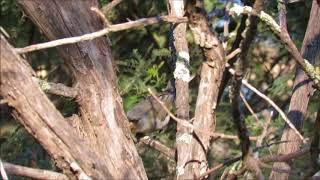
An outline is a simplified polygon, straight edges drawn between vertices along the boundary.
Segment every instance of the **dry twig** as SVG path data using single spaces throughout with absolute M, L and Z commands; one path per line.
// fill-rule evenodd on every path
M 166 146 L 160 142 L 153 139 L 148 136 L 146 136 L 142 138 L 141 137 L 140 142 L 141 142 L 152 147 L 156 150 L 160 152 L 172 160 L 175 160 L 175 151 L 172 149 Z
M 59 173 L 47 170 L 38 169 L 26 167 L 9 163 L 4 162 L 3 164 L 4 168 L 8 174 L 10 174 L 20 176 L 29 177 L 33 179 L 37 179 L 50 180 L 54 179 L 57 180 L 64 180 L 68 179 L 66 175 Z
M 242 83 L 244 85 L 255 93 L 270 104 L 280 115 L 288 125 L 299 137 L 305 144 L 306 142 L 306 141 L 300 133 L 290 121 L 287 117 L 285 113 L 281 110 L 281 108 L 274 103 L 271 99 L 262 93 L 250 84 L 245 80 L 243 78 Z M 234 69 L 230 68 L 229 67 L 229 72 L 234 75 L 235 72 Z
M 22 54 L 38 50 L 50 48 L 63 45 L 76 43 L 79 42 L 91 40 L 105 35 L 111 32 L 115 32 L 124 30 L 137 27 L 142 26 L 150 25 L 162 22 L 186 22 L 187 20 L 185 17 L 181 18 L 170 16 L 158 16 L 156 17 L 144 18 L 137 20 L 119 24 L 111 25 L 101 30 L 83 35 L 74 37 L 66 38 L 64 38 L 43 43 L 32 45 L 22 48 L 15 48 L 15 50 L 18 54 Z

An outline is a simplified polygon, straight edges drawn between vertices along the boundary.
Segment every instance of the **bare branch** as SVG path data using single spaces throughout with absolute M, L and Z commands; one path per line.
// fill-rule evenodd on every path
M 90 9 L 96 13 L 103 21 L 105 25 L 106 26 L 110 26 L 111 24 L 105 16 L 103 12 L 102 12 L 96 7 L 91 7 Z
M 263 157 L 259 159 L 255 159 L 259 162 L 260 166 L 262 161 L 262 163 L 273 162 L 281 162 L 288 161 L 301 156 L 305 154 L 309 151 L 309 148 L 302 149 L 304 150 L 299 151 L 284 155 L 274 155 Z M 240 160 L 241 160 L 241 156 L 239 156 L 225 161 L 211 168 L 203 174 L 200 174 L 202 175 L 196 178 L 198 179 L 202 179 L 202 178 L 207 176 L 208 175 L 216 172 L 226 166 L 228 166 Z
M 264 157 L 263 156 L 260 160 L 263 162 L 284 162 L 289 161 L 293 159 L 301 156 L 306 154 L 307 153 L 308 153 L 310 148 L 306 148 L 289 154 L 279 155 L 272 155 Z
M 256 121 L 257 123 L 261 123 L 255 112 L 253 110 L 250 105 L 245 98 L 242 92 L 240 92 L 240 97 L 243 102 L 249 111 L 252 115 Z
M 272 110 L 270 116 L 264 124 L 262 133 L 261 134 L 258 138 L 256 145 L 256 147 L 261 147 L 262 145 L 263 140 L 266 136 L 268 131 L 268 128 L 271 122 L 273 114 L 273 112 Z
M 315 85 L 320 86 L 319 84 L 320 80 L 320 74 L 316 72 L 315 68 L 314 67 L 308 60 L 304 59 L 291 39 L 289 35 L 289 34 L 284 31 L 282 31 L 283 27 L 282 29 L 271 16 L 263 11 L 259 13 L 254 12 L 250 6 L 246 6 L 242 7 L 238 6 L 236 6 L 230 9 L 230 13 L 239 15 L 240 14 L 249 14 L 258 16 L 261 20 L 267 24 L 275 35 L 277 35 L 286 46 L 285 46 L 300 66 L 304 71 L 311 79 L 315 80 Z
M 117 5 L 123 1 L 121 0 L 112 0 L 112 1 L 102 7 L 101 10 L 104 14 L 106 14 L 113 8 Z
M 170 111 L 160 99 L 154 94 L 150 88 L 148 90 L 151 95 L 161 106 L 171 118 L 179 124 L 180 124 L 186 127 L 191 129 L 191 132 L 194 132 L 196 135 L 200 133 L 201 134 L 215 138 L 229 139 L 234 140 L 238 139 L 238 137 L 234 135 L 227 135 L 222 133 L 210 132 L 206 132 L 200 129 L 196 128 L 188 121 L 178 118 L 174 115 Z M 255 136 L 252 137 L 250 137 L 250 140 L 256 140 L 259 138 Z
M 69 87 L 63 84 L 59 83 L 54 83 L 45 81 L 37 78 L 33 78 L 33 80 L 37 82 L 42 90 L 46 93 L 48 93 L 52 94 L 66 97 L 75 98 L 78 94 L 77 90 L 75 88 Z
M 306 141 L 300 133 L 290 121 L 287 117 L 285 113 L 281 110 L 281 108 L 274 103 L 271 99 L 262 93 L 250 84 L 245 80 L 243 78 L 242 83 L 244 85 L 255 93 L 270 104 L 280 115 L 288 125 L 299 137 L 305 144 Z M 232 74 L 234 74 L 234 70 L 231 68 L 229 68 L 229 72 Z
M 175 160 L 175 151 L 172 149 L 166 146 L 160 142 L 153 139 L 148 136 L 146 136 L 142 138 L 141 137 L 140 142 L 141 142 L 152 147 L 156 150 L 160 152 L 172 160 Z
M 242 51 L 240 50 L 242 49 L 238 48 L 236 49 L 226 56 L 226 62 L 227 62 L 232 59 Z
M 180 18 L 179 17 L 165 16 L 156 16 L 158 17 L 144 18 L 134 21 L 132 21 L 124 23 L 112 25 L 104 29 L 91 33 L 85 34 L 85 35 L 67 38 L 60 39 L 44 43 L 37 44 L 28 46 L 23 48 L 15 48 L 15 51 L 19 54 L 27 53 L 30 52 L 43 49 L 50 48 L 63 45 L 76 43 L 79 42 L 91 40 L 105 35 L 111 32 L 115 32 L 124 30 L 137 27 L 142 26 L 150 25 L 162 22 L 185 22 L 188 20 L 184 17 Z
M 8 174 L 27 177 L 36 179 L 51 180 L 53 179 L 58 180 L 67 180 L 68 178 L 67 176 L 61 173 L 59 173 L 47 170 L 38 169 L 26 167 L 18 165 L 10 164 L 12 163 L 3 162 L 4 168 Z

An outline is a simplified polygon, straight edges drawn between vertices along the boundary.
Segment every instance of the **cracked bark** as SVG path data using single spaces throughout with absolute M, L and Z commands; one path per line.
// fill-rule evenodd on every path
M 89 175 L 94 174 L 93 179 L 100 179 L 106 178 L 113 179 L 121 179 L 129 177 L 135 179 L 147 179 L 146 175 L 142 162 L 130 137 L 130 133 L 127 127 L 127 120 L 122 108 L 122 102 L 116 87 L 116 77 L 113 66 L 113 61 L 109 46 L 105 38 L 101 37 L 91 41 L 62 46 L 57 48 L 71 72 L 73 79 L 73 86 L 78 89 L 78 95 L 75 99 L 79 105 L 79 116 L 81 129 L 83 129 L 83 140 L 75 140 L 70 149 L 79 149 L 82 145 L 94 152 L 87 155 L 94 160 L 91 165 L 83 168 Z M 87 1 L 47 1 L 37 0 L 33 1 L 25 0 L 19 0 L 18 2 L 31 19 L 50 40 L 82 35 L 86 33 L 93 32 L 103 28 L 102 23 L 90 7 L 97 6 L 97 2 L 93 0 Z M 86 162 L 86 158 L 78 154 L 70 153 L 69 155 L 76 159 L 82 159 Z M 69 128 L 69 133 L 74 134 L 73 130 Z M 99 155 L 95 158 L 92 158 L 94 154 Z M 30 128 L 32 125 L 23 124 Z M 65 157 L 65 155 L 60 155 L 60 157 Z M 78 163 L 82 167 L 82 163 Z

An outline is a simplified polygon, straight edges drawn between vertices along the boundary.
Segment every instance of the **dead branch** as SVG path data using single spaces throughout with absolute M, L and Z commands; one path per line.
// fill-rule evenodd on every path
M 245 98 L 242 92 L 240 92 L 240 97 L 243 102 L 249 111 L 256 121 L 257 123 L 261 123 L 255 112 L 253 110 L 250 105 Z
M 101 10 L 104 14 L 106 14 L 112 9 L 120 3 L 123 1 L 121 0 L 112 0 L 112 1 L 102 7 Z
M 256 145 L 256 147 L 261 147 L 262 145 L 263 140 L 266 136 L 268 131 L 268 128 L 271 122 L 273 114 L 273 112 L 272 110 L 269 118 L 268 118 L 264 124 L 262 133 L 261 134 L 258 138 Z
M 279 155 L 273 155 L 267 156 L 260 158 L 260 162 L 261 161 L 266 163 L 267 162 L 286 162 L 298 157 L 299 157 L 308 153 L 310 149 L 311 148 L 306 148 L 289 154 Z
M 154 94 L 150 88 L 148 90 L 151 95 L 161 106 L 172 119 L 183 126 L 190 129 L 190 131 L 195 133 L 198 136 L 200 134 L 206 135 L 216 139 L 217 138 L 234 140 L 238 139 L 238 137 L 234 135 L 227 135 L 222 133 L 214 132 L 206 132 L 200 129 L 195 127 L 188 121 L 178 118 L 173 114 L 172 113 L 158 97 Z M 251 139 L 249 140 L 257 140 L 258 138 L 258 136 L 254 136 L 249 138 Z
M 230 9 L 230 13 L 239 15 L 242 14 L 248 14 L 257 16 L 264 22 L 269 26 L 273 33 L 281 39 L 282 43 L 284 43 L 285 44 L 287 49 L 307 75 L 313 80 L 315 80 L 315 84 L 318 88 L 320 85 L 319 86 L 320 79 L 320 74 L 316 72 L 314 67 L 308 60 L 304 59 L 291 39 L 288 33 L 285 32 L 276 22 L 272 17 L 263 11 L 259 13 L 254 12 L 252 8 L 249 6 L 242 6 L 244 7 L 238 6 L 236 6 Z
M 237 55 L 242 51 L 240 50 L 242 49 L 238 48 L 236 49 L 230 53 L 226 56 L 226 62 L 227 62 L 235 57 L 237 56 L 235 55 Z
M 256 159 L 259 163 L 261 165 L 260 163 L 275 162 L 283 162 L 288 161 L 301 156 L 309 152 L 309 148 L 302 149 L 304 150 L 299 151 L 284 155 L 276 155 L 266 156 L 259 159 Z M 241 156 L 239 156 L 225 161 L 222 163 L 220 163 L 211 168 L 203 174 L 200 174 L 202 175 L 196 178 L 198 179 L 202 179 L 202 178 L 207 176 L 218 171 L 224 167 L 228 166 L 240 160 L 241 160 Z M 255 151 L 261 148 L 261 147 L 254 150 Z
M 90 9 L 96 13 L 104 23 L 105 26 L 110 26 L 111 24 L 105 16 L 104 13 L 99 10 L 99 8 L 95 7 L 91 7 Z
M 71 44 L 84 41 L 92 40 L 99 37 L 103 36 L 111 32 L 115 32 L 124 30 L 137 27 L 142 26 L 150 25 L 162 22 L 185 22 L 188 20 L 184 17 L 180 18 L 181 17 L 163 16 L 156 16 L 158 17 L 144 18 L 137 20 L 119 24 L 111 25 L 101 30 L 83 35 L 74 37 L 66 38 L 55 40 L 49 42 L 32 45 L 22 48 L 15 48 L 15 50 L 18 54 L 22 54 L 38 50 L 55 47 L 68 44 Z
M 270 104 L 280 115 L 288 125 L 299 137 L 305 144 L 306 142 L 306 141 L 300 133 L 290 121 L 287 117 L 285 113 L 281 110 L 281 108 L 274 103 L 271 99 L 262 93 L 260 91 L 250 84 L 245 80 L 243 78 L 242 83 L 244 85 L 255 93 Z M 229 71 L 232 75 L 233 74 L 235 73 L 234 69 L 230 68 L 229 67 Z
M 75 98 L 78 94 L 77 90 L 75 88 L 69 87 L 65 85 L 60 83 L 56 83 L 48 82 L 44 80 L 42 80 L 38 78 L 33 78 L 33 80 L 37 82 L 39 85 L 41 90 L 42 90 L 46 93 L 52 94 L 56 95 L 61 96 L 72 98 Z
M 26 167 L 18 165 L 10 164 L 12 163 L 3 162 L 4 168 L 8 174 L 27 177 L 36 179 L 51 180 L 53 179 L 58 180 L 67 180 L 68 178 L 66 175 L 59 173 L 47 170 L 38 169 Z
M 146 136 L 142 138 L 141 137 L 140 142 L 141 142 L 147 145 L 148 145 L 158 151 L 172 160 L 175 160 L 175 151 L 172 149 L 166 146 L 160 142 L 153 139 L 148 136 Z

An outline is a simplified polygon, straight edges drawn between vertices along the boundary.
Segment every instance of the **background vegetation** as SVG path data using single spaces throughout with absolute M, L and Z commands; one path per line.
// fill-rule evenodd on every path
M 169 28 L 168 23 L 133 29 L 110 34 L 111 46 L 116 65 L 119 88 L 122 97 L 125 110 L 129 109 L 140 100 L 148 95 L 147 87 L 151 87 L 159 91 L 166 86 L 167 81 L 172 78 L 173 64 L 168 46 Z M 258 32 L 249 55 L 250 61 L 250 69 L 246 76 L 249 81 L 274 100 L 284 111 L 288 108 L 293 82 L 295 63 L 289 54 L 265 25 L 259 23 Z M 0 156 L 4 161 L 27 166 L 55 170 L 54 164 L 46 153 L 41 147 L 10 115 L 10 109 L 1 106 L 0 121 Z M 15 48 L 46 41 L 47 40 L 17 6 L 15 0 L 0 0 L 1 12 L 0 25 L 10 36 L 9 41 Z M 38 77 L 49 81 L 70 84 L 72 79 L 68 78 L 68 73 L 59 55 L 55 49 L 49 49 L 28 54 L 26 58 L 37 73 Z M 167 13 L 166 1 L 154 0 L 146 1 L 130 0 L 120 4 L 107 14 L 107 18 L 114 24 L 145 17 L 155 16 Z M 175 171 L 174 161 L 169 160 L 158 152 L 143 145 L 136 144 L 143 159 L 147 173 L 150 179 L 173 179 Z M 288 30 L 297 46 L 301 46 L 308 20 L 311 5 L 309 1 L 302 1 L 297 3 L 290 4 L 288 8 Z M 242 91 L 258 116 L 261 123 L 256 122 L 245 106 L 242 106 L 248 127 L 252 136 L 259 135 L 262 129 L 262 125 L 266 120 L 263 115 L 264 111 L 272 109 L 268 105 L 249 91 L 243 87 Z M 195 78 L 191 81 L 190 88 L 191 92 L 190 105 L 193 112 L 196 99 L 202 53 L 198 47 L 193 43 L 192 35 L 188 34 L 189 47 L 191 59 L 191 71 Z M 236 134 L 231 117 L 228 90 L 226 88 L 218 109 L 217 120 L 218 124 L 217 131 L 227 134 Z M 218 140 L 213 143 L 215 151 L 210 153 L 210 160 L 215 163 L 221 162 L 225 159 L 239 155 L 238 141 Z M 76 109 L 76 104 L 70 99 L 49 95 L 62 114 L 69 117 Z M 165 131 L 152 133 L 153 137 L 173 148 L 175 137 L 175 123 L 171 123 Z M 306 137 L 310 130 L 310 125 L 315 118 L 315 112 L 320 106 L 320 95 L 318 91 L 312 99 L 309 105 L 309 112 L 303 131 Z M 279 141 L 284 122 L 275 113 L 272 122 L 273 134 L 267 137 L 267 143 Z M 298 179 L 302 174 L 297 172 L 303 172 L 308 166 L 304 159 L 309 157 L 302 157 L 295 164 L 293 178 Z M 215 8 L 221 8 L 225 6 L 225 2 L 216 0 L 205 0 L 205 9 L 210 12 Z M 268 1 L 264 9 L 273 16 L 277 17 L 277 1 Z M 222 38 L 221 32 L 219 32 L 222 17 L 213 17 L 211 21 L 213 30 Z M 273 145 L 264 149 L 260 153 L 274 153 L 276 149 Z M 101 7 L 109 1 L 106 0 L 100 0 Z M 239 23 L 239 18 L 234 20 Z

